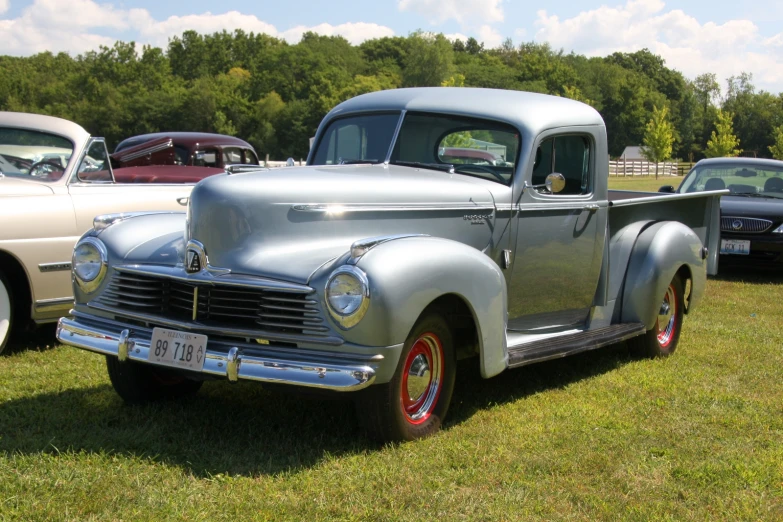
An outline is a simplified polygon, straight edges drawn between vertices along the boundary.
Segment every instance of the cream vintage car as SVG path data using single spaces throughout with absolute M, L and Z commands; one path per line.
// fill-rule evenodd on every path
M 55 321 L 70 310 L 73 300 L 70 267 L 75 242 L 86 230 L 91 229 L 96 215 L 134 211 L 181 212 L 194 183 L 167 183 L 166 180 L 185 179 L 193 181 L 194 175 L 178 178 L 183 169 L 197 169 L 195 176 L 199 179 L 223 170 L 173 166 L 134 168 L 165 170 L 166 176 L 148 177 L 142 179 L 158 179 L 155 183 L 133 183 L 119 183 L 111 166 L 104 139 L 92 137 L 79 125 L 61 118 L 23 113 L 0 112 L 0 352 L 5 348 L 12 327 L 25 328 L 30 325 Z

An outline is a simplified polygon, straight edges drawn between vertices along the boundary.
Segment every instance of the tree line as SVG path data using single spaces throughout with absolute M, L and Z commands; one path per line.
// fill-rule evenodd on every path
M 783 95 L 756 89 L 750 73 L 728 78 L 723 89 L 715 74 L 704 74 L 691 81 L 648 50 L 592 58 L 553 49 L 547 44 L 523 43 L 517 46 L 508 38 L 499 48 L 488 49 L 474 39 L 450 41 L 444 35 L 416 32 L 405 37 L 374 38 L 354 47 L 342 37 L 306 33 L 296 45 L 268 35 L 238 31 L 206 34 L 188 31 L 170 40 L 166 49 L 118 41 L 114 45 L 76 56 L 46 52 L 27 57 L 0 56 L 0 110 L 50 114 L 78 122 L 93 135 L 104 136 L 111 147 L 131 135 L 169 130 L 214 132 L 235 135 L 249 141 L 259 153 L 275 159 L 307 157 L 308 140 L 325 114 L 338 103 L 359 94 L 398 87 L 451 85 L 534 91 L 580 100 L 595 107 L 606 121 L 610 155 L 619 156 L 627 145 L 642 145 L 656 117 L 670 126 L 671 157 L 694 162 L 709 153 L 710 138 L 728 118 L 743 155 L 770 157 L 783 147 Z

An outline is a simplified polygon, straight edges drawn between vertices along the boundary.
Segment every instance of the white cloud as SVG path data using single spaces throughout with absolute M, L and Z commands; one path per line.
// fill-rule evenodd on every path
M 482 25 L 478 30 L 479 35 L 478 40 L 484 43 L 485 48 L 495 48 L 500 47 L 504 39 L 502 35 L 498 31 L 492 27 L 488 25 Z
M 722 24 L 712 22 L 702 23 L 680 10 L 665 11 L 665 4 L 659 0 L 638 0 L 614 7 L 603 6 L 563 20 L 542 10 L 537 12 L 535 40 L 549 42 L 553 47 L 593 56 L 603 56 L 616 52 L 633 52 L 646 47 L 666 60 L 667 66 L 677 69 L 692 78 L 701 73 L 714 72 L 721 79 L 745 71 L 754 73 L 754 82 L 760 87 L 779 90 L 783 77 L 783 62 L 774 56 L 774 48 L 783 52 L 783 34 L 767 39 L 760 36 L 758 27 L 750 20 L 730 20 Z
M 0 14 L 2 14 L 6 12 L 10 7 L 10 0 L 0 0 Z
M 122 39 L 133 39 L 142 44 L 149 44 L 165 48 L 170 38 L 188 30 L 194 30 L 203 34 L 241 29 L 247 32 L 264 33 L 295 43 L 301 39 L 302 34 L 309 31 L 329 36 L 339 34 L 355 45 L 367 39 L 394 35 L 394 31 L 388 27 L 372 23 L 346 23 L 338 25 L 322 24 L 310 27 L 299 26 L 283 31 L 253 15 L 232 11 L 221 14 L 206 13 L 181 16 L 172 16 L 164 20 L 155 20 L 146 9 L 116 9 L 110 4 L 96 2 L 92 0 L 36 0 L 16 19 L 0 20 L 0 54 L 27 55 L 45 51 L 79 53 L 97 49 L 100 45 L 111 46 L 118 39 L 97 34 L 92 30 L 99 29 L 112 29 L 116 31 L 130 32 L 135 35 Z M 0 14 L 4 5 L 7 9 L 9 0 L 0 0 Z
M 425 17 L 434 25 L 449 20 L 454 20 L 464 26 L 480 23 L 502 22 L 504 18 L 504 13 L 501 6 L 502 0 L 398 0 L 398 8 L 402 11 L 412 11 Z
M 444 34 L 444 37 L 450 41 L 460 40 L 464 43 L 470 38 L 466 35 L 461 33 L 450 33 L 448 34 Z
M 346 23 L 335 26 L 325 23 L 312 27 L 298 26 L 282 32 L 279 36 L 290 42 L 294 43 L 299 41 L 305 32 L 313 32 L 327 36 L 333 36 L 337 35 L 342 36 L 352 44 L 356 45 L 368 39 L 388 37 L 394 35 L 394 31 L 388 27 L 372 23 Z

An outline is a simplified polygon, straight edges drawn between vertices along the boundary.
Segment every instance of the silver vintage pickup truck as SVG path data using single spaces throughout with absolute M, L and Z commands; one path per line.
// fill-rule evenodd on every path
M 195 394 L 206 379 L 249 380 L 351 394 L 366 433 L 379 440 L 411 440 L 437 432 L 446 415 L 455 383 L 456 360 L 474 357 L 486 379 L 508 369 L 625 341 L 638 355 L 667 356 L 676 349 L 684 316 L 703 295 L 707 274 L 717 272 L 720 192 L 677 195 L 608 191 L 608 159 L 604 121 L 593 108 L 572 100 L 522 92 L 461 88 L 416 88 L 366 94 L 340 104 L 325 117 L 318 130 L 306 166 L 213 176 L 197 184 L 184 214 L 100 215 L 75 248 L 72 263 L 76 307 L 59 323 L 59 341 L 105 355 L 111 384 L 124 400 L 134 402 Z

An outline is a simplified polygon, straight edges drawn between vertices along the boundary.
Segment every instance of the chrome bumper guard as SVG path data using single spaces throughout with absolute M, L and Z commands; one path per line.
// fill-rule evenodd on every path
M 375 379 L 375 370 L 367 365 L 346 365 L 322 364 L 312 361 L 285 360 L 281 358 L 263 357 L 243 354 L 241 348 L 231 347 L 227 353 L 207 349 L 205 361 L 201 373 L 225 377 L 235 382 L 241 379 L 273 383 L 277 383 L 337 391 L 356 391 L 371 385 Z M 106 355 L 117 356 L 121 361 L 129 360 L 146 364 L 150 346 L 150 337 L 137 337 L 132 329 L 119 327 L 114 329 L 104 326 L 97 326 L 80 322 L 76 319 L 61 318 L 58 323 L 56 337 L 61 343 Z

